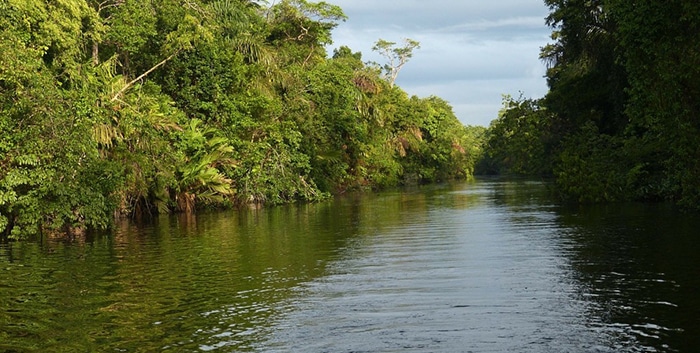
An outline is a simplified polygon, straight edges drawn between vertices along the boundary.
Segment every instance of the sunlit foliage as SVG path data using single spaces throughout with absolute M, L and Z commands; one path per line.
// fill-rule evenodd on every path
M 346 17 L 339 7 L 323 2 L 285 0 L 265 6 L 258 2 L 238 0 L 145 1 L 141 0 L 60 0 L 48 2 L 31 0 L 0 0 L 0 215 L 0 235 L 21 238 L 37 234 L 76 234 L 109 226 L 114 217 L 137 216 L 170 212 L 193 212 L 200 209 L 319 200 L 347 190 L 373 189 L 403 184 L 470 177 L 481 152 L 481 130 L 461 126 L 448 103 L 436 97 L 425 98 L 411 97 L 382 78 L 382 71 L 361 61 L 361 55 L 343 46 L 329 59 L 325 47 L 332 42 L 331 31 Z

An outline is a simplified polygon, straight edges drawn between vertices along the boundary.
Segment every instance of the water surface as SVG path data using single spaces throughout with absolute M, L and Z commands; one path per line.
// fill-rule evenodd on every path
M 145 225 L 123 224 L 110 234 L 97 234 L 83 241 L 44 241 L 0 244 L 0 352 L 199 352 L 203 351 L 232 352 L 693 352 L 700 343 L 700 320 L 698 240 L 699 217 L 680 213 L 667 205 L 630 204 L 609 206 L 568 207 L 554 203 L 544 182 L 485 180 L 475 182 L 344 197 L 325 203 L 199 215 L 195 217 L 165 217 Z

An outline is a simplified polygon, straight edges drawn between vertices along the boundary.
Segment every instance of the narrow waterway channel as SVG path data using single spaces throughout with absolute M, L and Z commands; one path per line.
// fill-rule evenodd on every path
M 0 352 L 414 352 L 694 352 L 700 344 L 700 217 L 681 213 L 667 205 L 562 206 L 548 196 L 546 182 L 490 180 L 343 197 L 325 203 L 199 215 L 191 218 L 166 217 L 145 225 L 124 224 L 110 234 L 99 234 L 82 241 L 44 241 L 0 244 Z

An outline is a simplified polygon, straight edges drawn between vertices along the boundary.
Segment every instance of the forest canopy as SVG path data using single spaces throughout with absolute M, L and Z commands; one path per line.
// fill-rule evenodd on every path
M 116 216 L 194 211 L 198 209 L 233 207 L 244 204 L 272 204 L 323 199 L 337 192 L 470 177 L 480 153 L 479 140 L 485 129 L 462 126 L 447 102 L 437 97 L 413 98 L 386 78 L 380 66 L 362 63 L 361 54 L 341 46 L 330 58 L 325 48 L 332 43 L 331 30 L 346 18 L 341 8 L 327 3 L 302 0 L 284 0 L 267 7 L 247 0 L 54 0 L 0 0 L 0 231 L 0 235 L 20 238 L 43 232 L 77 232 L 108 227 Z
M 652 0 L 544 0 L 551 10 L 546 23 L 552 27 L 552 43 L 541 49 L 541 57 L 548 66 L 547 77 L 549 92 L 542 99 L 506 98 L 502 112 L 489 128 L 483 160 L 478 170 L 488 173 L 505 173 L 553 176 L 563 198 L 579 202 L 609 202 L 635 200 L 652 201 L 671 201 L 691 209 L 700 208 L 700 2 L 693 0 L 656 1 Z

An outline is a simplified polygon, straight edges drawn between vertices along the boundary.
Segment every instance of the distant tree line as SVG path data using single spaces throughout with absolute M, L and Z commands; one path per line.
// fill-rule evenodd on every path
M 23 238 L 40 232 L 59 233 L 108 228 L 115 217 L 173 212 L 191 212 L 205 208 L 226 208 L 246 204 L 273 204 L 317 200 L 350 190 L 374 189 L 409 183 L 419 183 L 470 177 L 480 152 L 479 138 L 485 129 L 464 127 L 457 119 L 448 103 L 437 97 L 411 97 L 393 84 L 399 65 L 385 75 L 381 66 L 363 63 L 360 54 L 342 46 L 329 58 L 325 47 L 332 42 L 331 30 L 346 17 L 339 7 L 323 2 L 315 3 L 304 0 L 283 0 L 266 7 L 247 0 L 0 0 L 0 236 Z M 377 46 L 404 61 L 419 44 L 410 40 L 404 49 L 382 39 Z
M 546 21 L 553 29 L 553 43 L 541 49 L 541 57 L 548 65 L 547 76 L 549 91 L 543 99 L 505 98 L 503 110 L 488 130 L 484 158 L 479 164 L 479 172 L 542 175 L 554 177 L 559 192 L 567 199 L 584 202 L 605 202 L 631 200 L 672 201 L 689 208 L 699 208 L 700 201 L 700 2 L 693 0 L 656 1 L 652 0 L 545 0 L 551 11 Z

